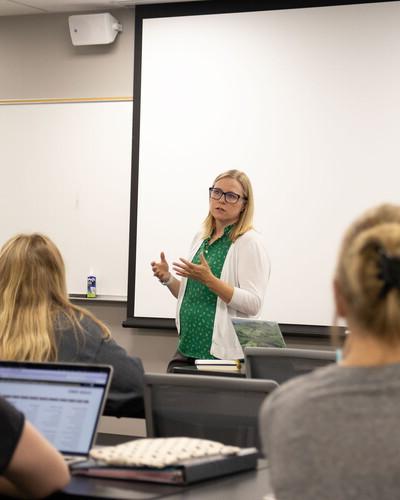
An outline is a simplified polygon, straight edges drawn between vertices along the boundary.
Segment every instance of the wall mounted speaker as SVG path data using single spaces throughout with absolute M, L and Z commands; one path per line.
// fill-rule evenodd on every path
M 109 44 L 114 41 L 118 33 L 122 31 L 122 24 L 109 13 L 97 13 L 99 14 L 79 15 L 73 15 L 68 18 L 69 24 L 69 28 L 72 42 L 74 46 L 88 45 Z

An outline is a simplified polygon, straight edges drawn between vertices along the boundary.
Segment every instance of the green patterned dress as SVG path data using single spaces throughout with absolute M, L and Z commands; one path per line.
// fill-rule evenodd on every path
M 217 301 L 218 296 L 213 292 L 209 290 L 207 286 L 195 280 L 188 279 L 183 299 L 180 310 L 180 336 L 178 350 L 183 356 L 199 359 L 215 359 L 210 353 Z M 203 253 L 214 276 L 220 278 L 225 259 L 232 242 L 228 234 L 234 225 L 230 225 L 225 228 L 223 236 L 218 239 L 209 245 L 210 238 L 205 239 L 192 260 L 193 263 L 200 264 L 200 255 Z

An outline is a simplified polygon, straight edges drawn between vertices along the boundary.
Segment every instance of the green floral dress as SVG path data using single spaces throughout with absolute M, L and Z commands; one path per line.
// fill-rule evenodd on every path
M 217 300 L 218 296 L 202 283 L 188 278 L 183 299 L 180 310 L 180 338 L 178 347 L 178 351 L 185 356 L 200 359 L 215 359 L 210 353 L 214 324 Z M 229 236 L 230 231 L 234 225 L 230 225 L 225 228 L 223 236 L 218 239 L 209 245 L 210 238 L 205 239 L 192 260 L 193 263 L 200 264 L 200 256 L 203 252 L 213 274 L 219 279 L 229 249 L 232 242 Z

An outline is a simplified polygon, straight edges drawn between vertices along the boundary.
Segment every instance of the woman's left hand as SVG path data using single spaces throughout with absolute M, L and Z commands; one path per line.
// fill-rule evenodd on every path
M 232 298 L 234 290 L 233 286 L 214 276 L 203 254 L 200 254 L 200 264 L 194 264 L 186 259 L 180 258 L 180 262 L 173 262 L 173 269 L 178 276 L 198 281 L 205 285 L 223 301 L 228 304 Z
M 206 284 L 210 281 L 210 278 L 214 277 L 208 264 L 204 256 L 204 254 L 200 254 L 200 264 L 195 264 L 183 258 L 179 258 L 180 262 L 173 262 L 173 268 L 177 275 L 183 277 L 201 282 L 201 283 Z

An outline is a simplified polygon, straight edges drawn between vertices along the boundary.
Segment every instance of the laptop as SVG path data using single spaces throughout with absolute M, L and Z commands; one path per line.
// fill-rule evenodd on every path
M 278 323 L 273 321 L 260 320 L 234 317 L 232 321 L 236 334 L 243 349 L 246 347 L 286 347 L 285 342 Z
M 95 441 L 98 426 L 107 396 L 112 375 L 112 367 L 105 365 L 62 363 L 0 361 L 0 394 L 22 412 L 25 416 L 64 456 L 68 463 L 86 459 Z

